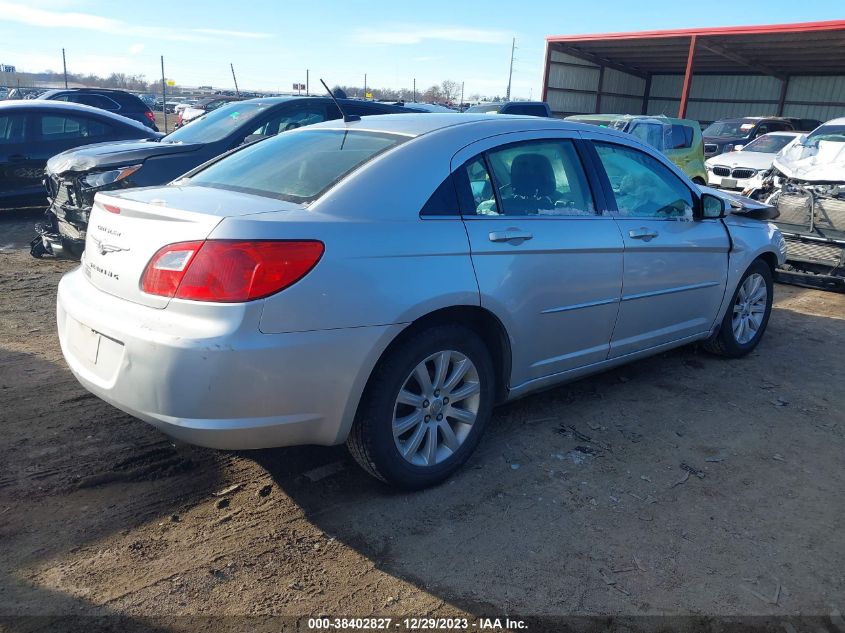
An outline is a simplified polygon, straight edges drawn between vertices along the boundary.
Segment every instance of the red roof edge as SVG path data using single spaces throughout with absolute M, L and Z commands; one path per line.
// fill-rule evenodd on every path
M 765 25 L 678 29 L 670 30 L 661 30 L 574 35 L 555 35 L 546 37 L 546 42 L 563 42 L 617 40 L 653 39 L 691 36 L 748 35 L 755 34 L 800 33 L 835 30 L 845 30 L 845 20 L 831 20 L 826 21 Z

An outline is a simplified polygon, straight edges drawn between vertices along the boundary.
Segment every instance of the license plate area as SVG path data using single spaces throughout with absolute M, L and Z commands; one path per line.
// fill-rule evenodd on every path
M 721 182 L 721 187 L 726 188 L 736 188 L 737 186 L 737 181 L 736 179 L 728 178 L 723 178 Z
M 98 359 L 101 340 L 102 336 L 99 333 L 71 318 L 68 318 L 67 325 L 67 336 L 70 344 L 79 357 L 92 365 L 96 365 Z

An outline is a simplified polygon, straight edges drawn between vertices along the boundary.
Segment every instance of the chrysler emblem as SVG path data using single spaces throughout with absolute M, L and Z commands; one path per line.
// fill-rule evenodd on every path
M 91 239 L 100 254 L 104 256 L 109 253 L 124 251 L 128 251 L 131 249 L 110 244 L 91 235 Z

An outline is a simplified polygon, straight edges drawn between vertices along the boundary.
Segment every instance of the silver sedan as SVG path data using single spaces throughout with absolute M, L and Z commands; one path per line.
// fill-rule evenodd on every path
M 98 397 L 184 441 L 227 450 L 345 442 L 366 471 L 399 487 L 418 488 L 441 482 L 458 468 L 477 446 L 495 404 L 675 347 L 701 341 L 706 349 L 734 358 L 749 353 L 761 341 L 771 310 L 773 269 L 784 260 L 783 240 L 774 225 L 735 212 L 739 199 L 696 187 L 663 155 L 620 132 L 547 119 L 457 114 L 413 114 L 320 124 L 256 143 L 203 166 L 167 186 L 96 195 L 82 265 L 61 280 L 58 296 L 58 330 L 65 359 L 80 382 Z

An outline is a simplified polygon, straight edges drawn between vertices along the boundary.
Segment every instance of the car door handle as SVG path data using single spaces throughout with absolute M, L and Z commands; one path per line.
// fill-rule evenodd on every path
M 493 231 L 488 234 L 489 240 L 492 242 L 506 242 L 515 244 L 519 244 L 525 241 L 533 238 L 533 234 L 514 228 L 509 228 L 503 231 Z
M 656 237 L 660 234 L 656 230 L 643 227 L 639 229 L 633 229 L 629 231 L 629 237 L 633 239 L 639 239 L 647 242 Z

